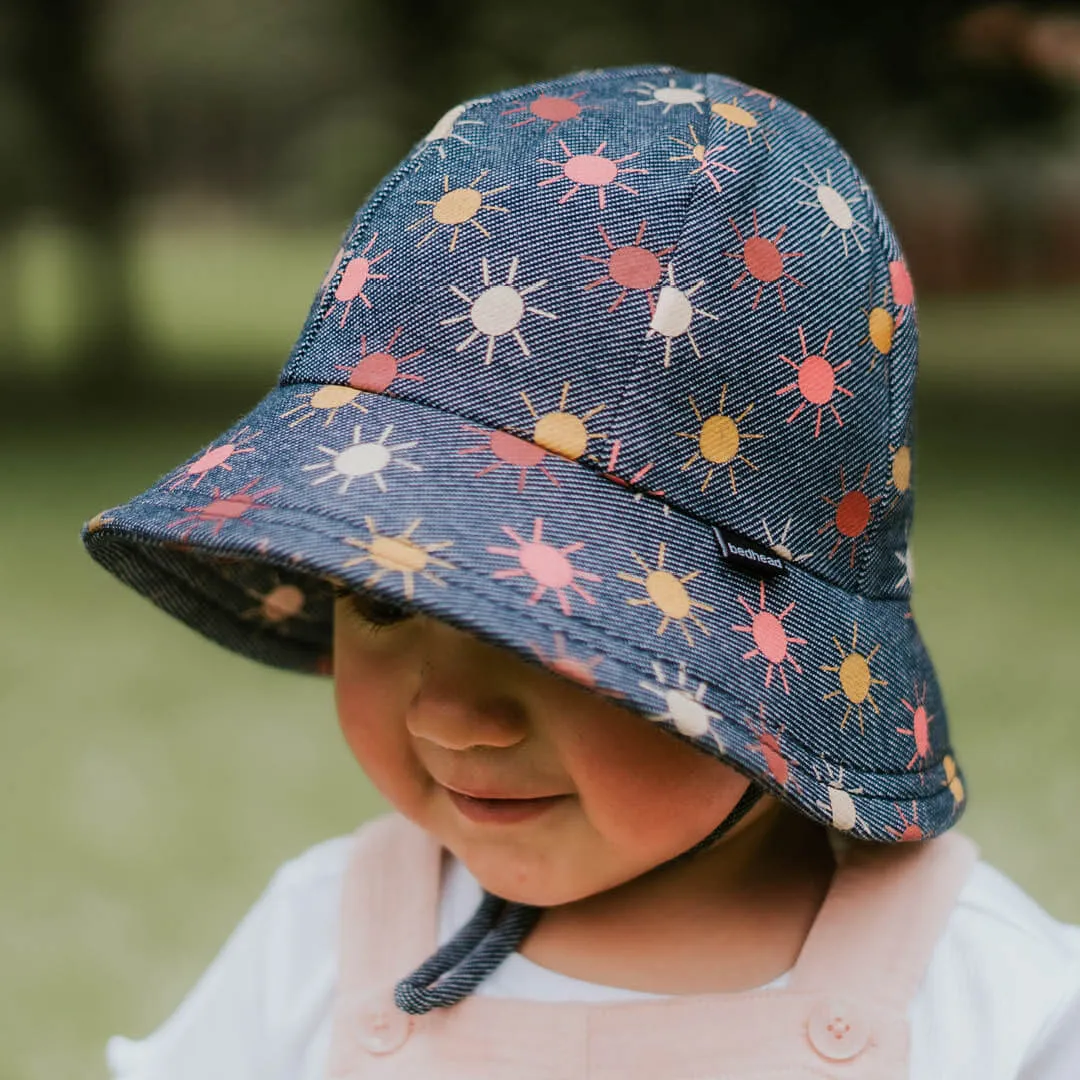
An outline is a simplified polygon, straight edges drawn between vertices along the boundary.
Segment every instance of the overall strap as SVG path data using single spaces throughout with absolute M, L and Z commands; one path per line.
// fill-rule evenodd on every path
M 890 845 L 853 841 L 836 869 L 834 880 L 796 963 L 789 986 L 792 991 L 828 992 L 853 1001 L 865 997 L 905 1009 L 916 994 L 938 940 L 978 857 L 978 848 L 968 837 L 953 831 L 927 841 Z
M 357 1057 L 358 1046 L 380 1038 L 380 1031 L 391 1041 L 406 1018 L 394 1007 L 393 990 L 396 981 L 420 964 L 436 947 L 442 848 L 437 840 L 399 814 L 391 813 L 366 822 L 355 832 L 352 851 L 343 884 L 338 978 L 331 1035 L 330 1076 L 345 1075 Z

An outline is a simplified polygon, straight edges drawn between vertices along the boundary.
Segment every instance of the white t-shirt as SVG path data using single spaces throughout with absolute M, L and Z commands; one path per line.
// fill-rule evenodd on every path
M 149 1037 L 139 1042 L 116 1036 L 109 1040 L 106 1053 L 115 1080 L 325 1080 L 332 1004 L 336 981 L 341 892 L 352 843 L 348 836 L 322 842 L 283 866 L 174 1014 Z M 962 890 L 911 1008 L 911 1080 L 1080 1080 L 1080 927 L 1057 922 L 1006 876 L 980 860 Z M 659 997 L 585 982 L 542 968 L 515 952 L 475 990 L 477 994 L 537 1000 L 599 1002 Z M 483 893 L 462 863 L 450 858 L 443 880 L 439 913 L 439 941 L 445 941 L 473 915 Z M 768 985 L 784 986 L 787 975 Z

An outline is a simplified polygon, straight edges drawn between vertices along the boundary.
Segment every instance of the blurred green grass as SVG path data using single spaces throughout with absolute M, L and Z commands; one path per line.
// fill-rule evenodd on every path
M 171 1011 L 280 862 L 319 839 L 346 831 L 381 805 L 337 736 L 328 683 L 263 669 L 214 647 L 111 580 L 83 554 L 76 532 L 83 518 L 146 484 L 214 432 L 191 429 L 48 433 L 4 449 L 20 460 L 0 481 L 3 502 L 0 639 L 0 703 L 6 760 L 0 812 L 7 823 L 1 930 L 6 977 L 0 983 L 0 1075 L 36 1080 L 98 1075 L 104 1037 L 111 1032 L 145 1034 Z M 1065 470 L 1028 477 L 1018 467 L 978 472 L 978 458 L 956 461 L 931 449 L 922 454 L 917 532 L 917 614 L 944 681 L 958 753 L 968 775 L 971 805 L 961 827 L 980 843 L 984 854 L 1060 918 L 1080 922 L 1080 876 L 1074 832 L 1080 739 L 1073 687 L 1080 637 L 1076 617 L 1080 594 L 1073 553 L 1080 547 L 1080 511 L 1058 486 Z M 1042 538 L 1037 562 L 1031 556 L 1032 529 Z
M 349 757 L 336 729 L 329 682 L 272 672 L 209 644 L 109 578 L 83 554 L 77 531 L 84 518 L 133 494 L 215 435 L 231 417 L 210 415 L 166 425 L 76 427 L 42 413 L 39 425 L 0 432 L 0 551 L 0 715 L 5 747 L 5 781 L 0 790 L 5 842 L 0 932 L 5 977 L 0 982 L 0 1076 L 29 1080 L 103 1076 L 103 1042 L 110 1033 L 142 1035 L 171 1012 L 281 861 L 323 838 L 350 830 L 382 804 Z M 984 854 L 1059 918 L 1080 923 L 1080 867 L 1074 833 L 1080 734 L 1073 683 L 1080 646 L 1080 581 L 1073 554 L 1080 546 L 1074 436 L 1063 428 L 1051 439 L 1040 399 L 1002 398 L 994 409 L 935 404 L 933 379 L 927 379 L 917 476 L 916 613 L 943 680 L 958 757 L 967 772 L 971 803 L 962 825 Z M 262 370 L 270 380 L 333 253 L 333 242 L 250 235 L 242 238 L 174 235 L 150 254 L 143 282 L 146 325 L 168 346 L 155 361 L 205 373 L 217 348 L 220 367 L 249 365 L 263 348 Z M 979 383 L 992 388 L 1054 386 L 1060 398 L 1076 389 L 1074 314 L 1048 297 L 1038 303 L 1002 299 L 991 319 L 954 304 L 935 330 L 931 307 L 921 316 L 930 354 L 946 356 L 938 388 Z M 1016 352 L 1014 328 L 1010 355 L 991 330 L 1012 306 L 1022 326 L 1053 326 L 1053 346 Z M 34 298 L 46 327 L 49 296 Z M 39 337 L 42 357 L 54 349 Z

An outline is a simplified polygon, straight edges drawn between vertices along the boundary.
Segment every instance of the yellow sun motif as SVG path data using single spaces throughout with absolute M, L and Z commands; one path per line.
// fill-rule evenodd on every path
M 476 186 L 490 170 L 483 170 L 467 187 L 450 189 L 448 176 L 443 177 L 443 194 L 438 200 L 417 200 L 417 205 L 433 207 L 430 216 L 424 215 L 406 227 L 406 232 L 426 223 L 434 223 L 431 228 L 417 243 L 417 247 L 421 246 L 445 225 L 453 227 L 448 251 L 454 252 L 462 224 L 470 224 L 487 238 L 490 234 L 474 217 L 481 210 L 509 213 L 508 208 L 485 204 L 484 198 L 489 195 L 495 195 L 510 189 L 510 184 L 480 192 Z
M 718 145 L 708 148 L 700 140 L 693 125 L 687 124 L 693 141 L 689 142 L 670 135 L 669 139 L 687 149 L 689 153 L 670 156 L 669 161 L 687 161 L 696 163 L 696 167 L 692 168 L 689 175 L 704 173 L 709 179 L 718 194 L 722 191 L 719 181 L 712 171 L 716 169 L 732 173 L 739 172 L 736 168 L 713 159 L 714 155 L 727 150 L 726 146 Z
M 771 146 L 764 128 L 760 127 L 759 121 L 755 114 L 737 104 L 737 97 L 733 96 L 730 102 L 714 102 L 711 107 L 712 113 L 720 117 L 725 121 L 724 134 L 728 133 L 732 126 L 744 128 L 749 144 L 753 144 L 753 131 L 757 129 L 767 149 L 771 151 Z
M 586 426 L 588 421 L 607 406 L 603 404 L 594 407 L 579 417 L 565 410 L 571 382 L 566 381 L 563 385 L 557 410 L 542 415 L 537 412 L 525 392 L 521 390 L 521 395 L 527 408 L 536 421 L 531 441 L 551 452 L 575 461 L 586 452 L 588 440 L 605 439 L 609 437 L 608 433 L 589 433 Z
M 377 569 L 364 581 L 365 586 L 374 586 L 387 572 L 399 572 L 402 576 L 406 596 L 411 600 L 414 594 L 414 575 L 418 574 L 433 584 L 445 587 L 446 583 L 429 569 L 429 565 L 447 569 L 456 569 L 455 565 L 432 554 L 453 545 L 453 540 L 442 540 L 423 546 L 410 538 L 421 522 L 422 518 L 416 518 L 402 533 L 395 537 L 380 534 L 373 519 L 367 515 L 364 522 L 372 539 L 368 540 L 349 537 L 343 538 L 346 544 L 362 550 L 366 554 L 347 560 L 342 566 L 343 570 L 371 561 Z
M 92 517 L 86 524 L 86 533 L 91 534 L 98 531 L 106 525 L 112 523 L 114 519 L 105 512 L 100 512 Z
M 330 426 L 339 409 L 347 406 L 366 413 L 366 407 L 359 404 L 356 399 L 360 397 L 360 391 L 347 386 L 330 384 L 319 387 L 316 391 L 304 392 L 298 395 L 298 399 L 307 399 L 300 404 L 280 415 L 281 420 L 295 413 L 308 410 L 288 425 L 291 429 L 323 410 L 328 414 L 324 426 Z
M 840 665 L 823 665 L 820 670 L 837 674 L 840 684 L 838 689 L 824 695 L 822 700 L 826 701 L 843 693 L 849 702 L 840 725 L 842 731 L 852 711 L 856 711 L 861 732 L 865 734 L 862 707 L 864 701 L 868 701 L 876 715 L 881 713 L 872 695 L 872 686 L 887 686 L 887 681 L 874 677 L 870 670 L 870 663 L 880 649 L 880 644 L 874 646 L 868 654 L 862 654 L 856 651 L 857 639 L 857 622 L 854 622 L 850 652 L 846 653 L 835 635 L 833 639 L 842 659 Z
M 641 578 L 622 571 L 617 572 L 618 578 L 644 587 L 648 597 L 627 598 L 626 603 L 630 606 L 653 605 L 661 611 L 663 616 L 657 628 L 657 636 L 663 635 L 672 620 L 677 621 L 689 646 L 693 647 L 694 643 L 691 633 L 685 622 L 689 619 L 704 635 L 709 636 L 709 631 L 692 610 L 696 608 L 712 613 L 716 610 L 711 605 L 691 598 L 685 587 L 686 583 L 692 580 L 702 572 L 699 568 L 679 578 L 664 568 L 666 542 L 660 542 L 656 568 L 651 567 L 636 553 L 631 550 L 631 556 L 645 573 L 647 577 Z
M 869 342 L 873 345 L 875 352 L 871 357 L 869 368 L 870 372 L 874 369 L 878 356 L 887 356 L 891 350 L 897 322 L 887 307 L 890 288 L 885 284 L 881 304 L 867 309 L 860 309 L 867 319 L 867 335 L 858 342 L 859 347 Z M 872 284 L 870 290 L 870 301 L 872 304 Z
M 892 455 L 890 475 L 887 483 L 894 488 L 896 493 L 888 509 L 891 511 L 904 495 L 910 490 L 912 469 L 911 447 L 907 445 L 896 447 L 889 444 L 889 450 Z
M 758 467 L 738 452 L 742 439 L 761 439 L 764 435 L 741 432 L 738 426 L 754 407 L 752 403 L 735 418 L 723 413 L 728 384 L 724 384 L 717 413 L 704 419 L 692 395 L 688 399 L 700 426 L 699 432 L 677 432 L 677 436 L 694 439 L 698 445 L 694 453 L 680 468 L 683 472 L 701 459 L 710 464 L 700 489 L 704 494 L 717 467 L 727 465 L 732 492 L 737 494 L 737 489 L 733 462 L 737 459 L 756 471 Z
M 947 785 L 954 798 L 956 804 L 959 805 L 964 802 L 965 796 L 963 783 L 958 775 L 955 761 L 951 755 L 944 755 L 943 764 L 946 773 Z

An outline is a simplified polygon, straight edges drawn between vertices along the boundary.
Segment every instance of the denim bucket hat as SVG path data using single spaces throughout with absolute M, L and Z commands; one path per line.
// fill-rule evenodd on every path
M 728 77 L 654 66 L 592 71 L 495 94 L 452 108 L 356 212 L 276 385 L 248 415 L 141 495 L 92 519 L 82 534 L 92 557 L 128 584 L 211 639 L 266 664 L 310 672 L 329 671 L 334 586 L 366 590 L 464 628 L 620 702 L 732 766 L 807 816 L 854 836 L 884 843 L 929 839 L 956 823 L 965 801 L 937 679 L 911 613 L 912 419 L 918 340 L 912 285 L 897 240 L 866 182 L 831 135 L 796 107 Z

